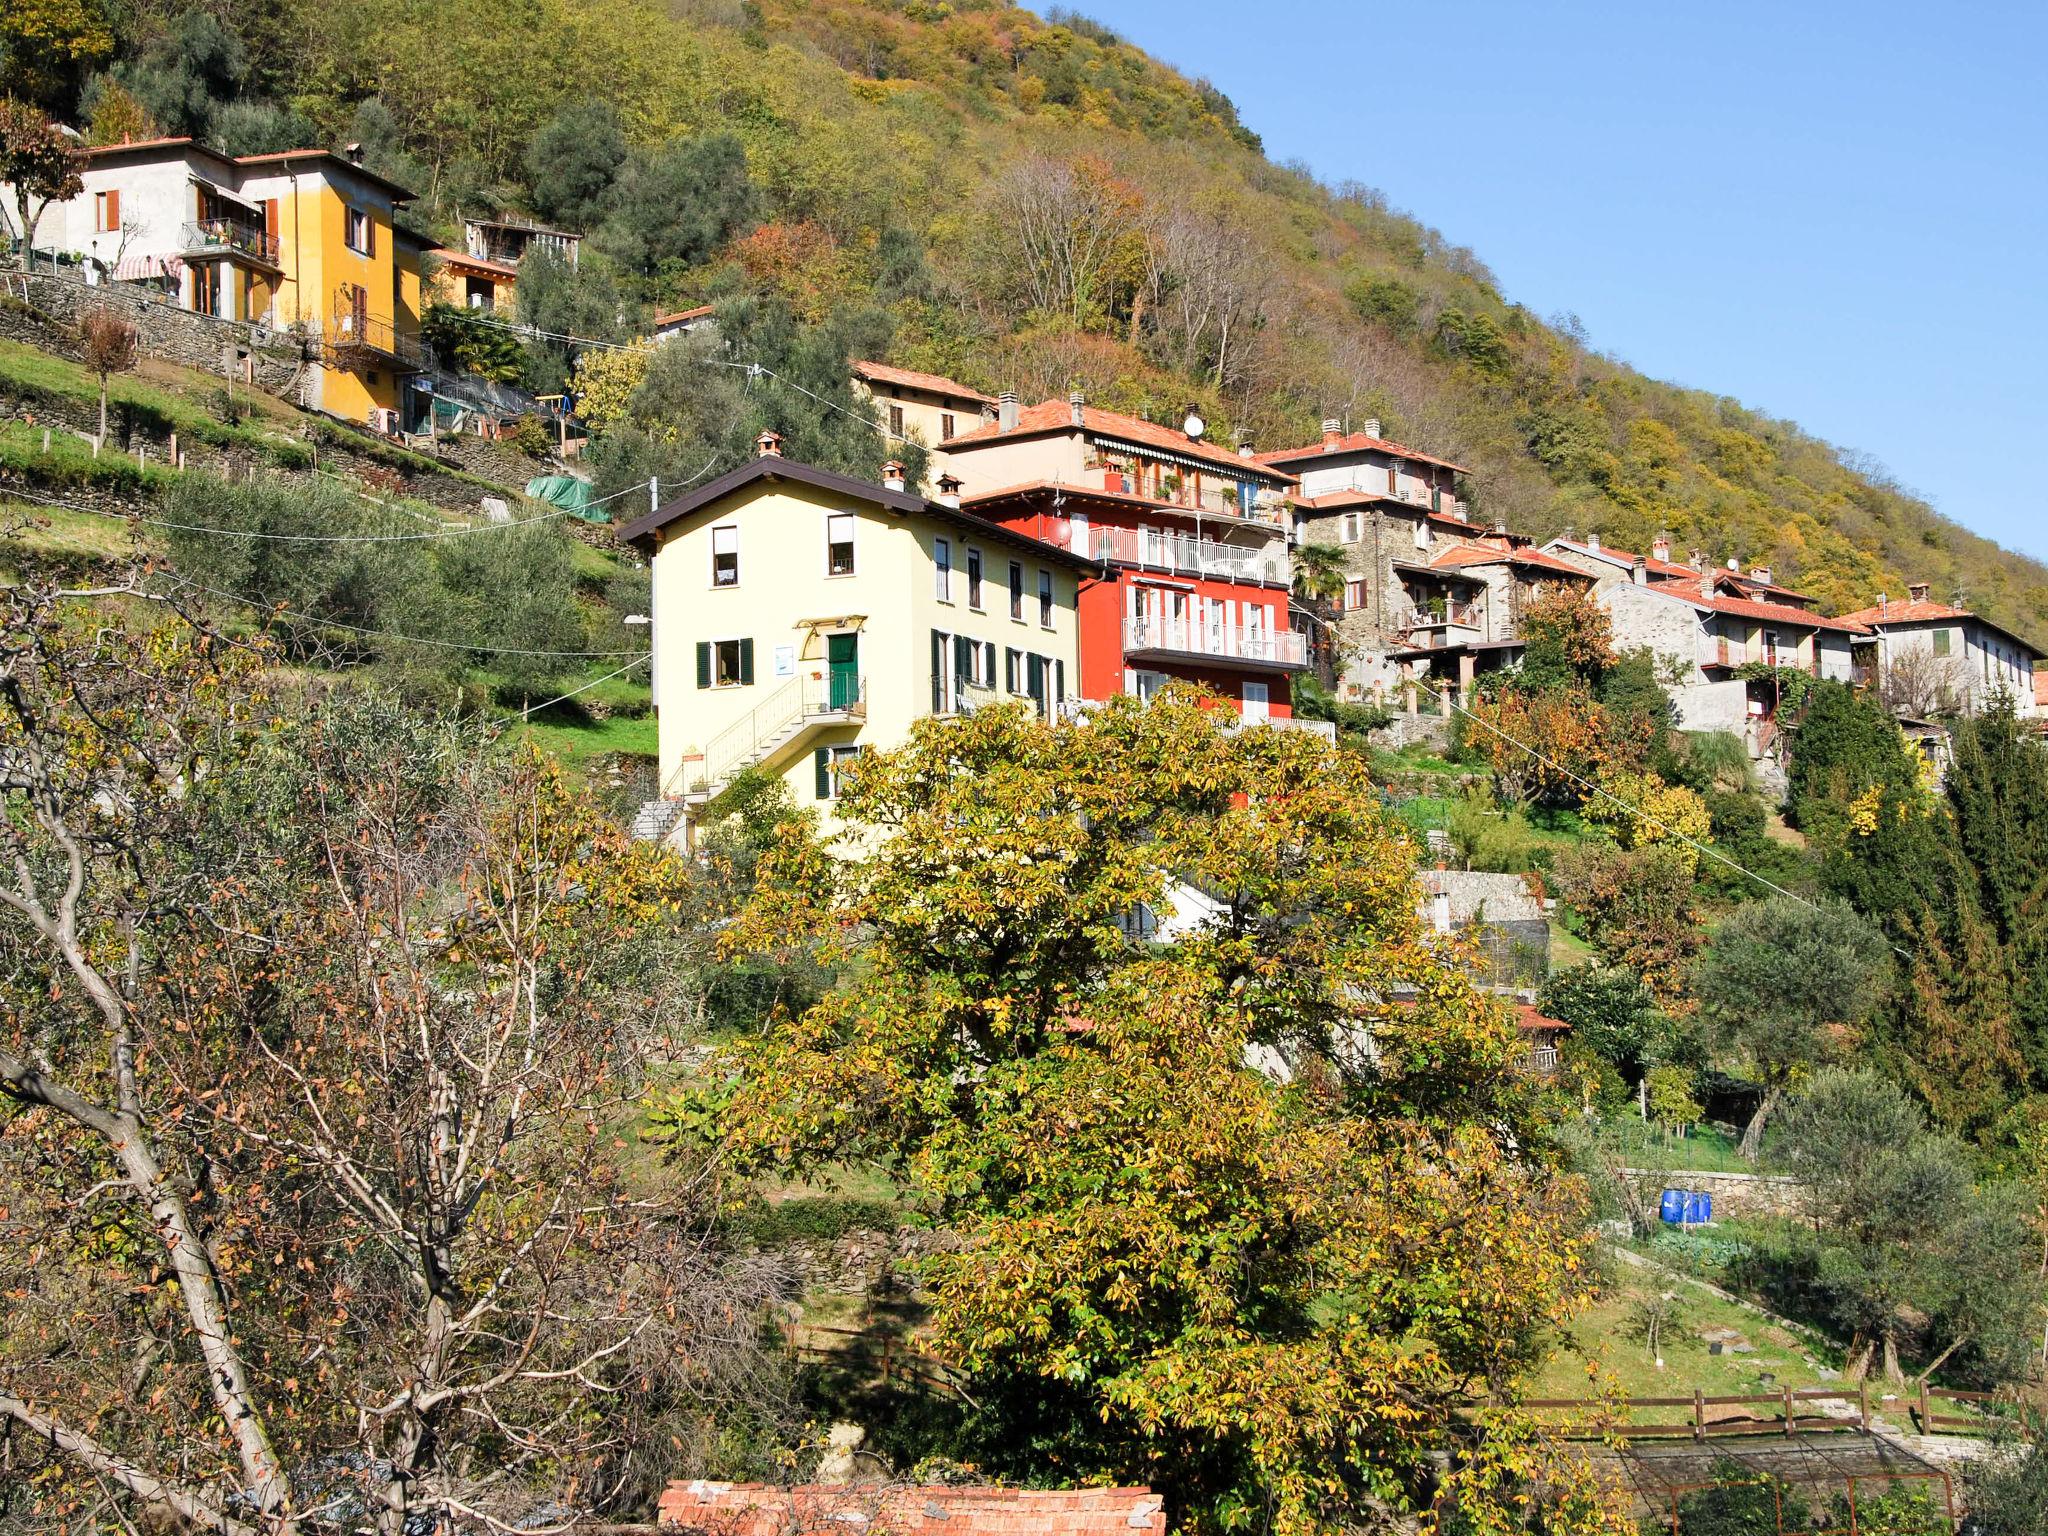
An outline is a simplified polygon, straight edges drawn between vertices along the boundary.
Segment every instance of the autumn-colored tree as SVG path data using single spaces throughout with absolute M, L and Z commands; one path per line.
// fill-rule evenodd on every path
M 0 81 L 4 81 L 6 93 L 43 110 L 67 112 L 71 95 L 82 75 L 111 54 L 115 41 L 103 9 L 93 0 L 11 0 L 0 14 Z
M 1487 756 L 1503 798 L 1523 805 L 1576 805 L 1585 801 L 1601 772 L 1609 752 L 1604 709 L 1580 686 L 1537 689 L 1503 688 L 1490 699 L 1482 695 L 1470 704 L 1465 731 L 1469 742 Z
M 655 1189 L 623 1172 L 640 1063 L 673 1021 L 667 927 L 692 900 L 685 865 L 627 842 L 549 768 L 481 751 L 447 724 L 417 720 L 382 699 L 330 695 L 308 710 L 268 703 L 252 688 L 253 655 L 183 623 L 124 635 L 38 588 L 16 589 L 0 645 L 0 839 L 8 871 L 0 901 L 0 1411 L 13 1433 L 9 1474 L 54 1518 L 81 1484 L 131 1524 L 183 1523 L 233 1536 L 291 1534 L 311 1509 L 393 1536 L 429 1523 L 511 1524 L 537 1503 L 578 1511 L 645 1499 L 652 1447 L 704 1464 L 724 1404 L 774 1411 L 773 1372 L 734 1323 L 776 1292 L 772 1272 L 728 1262 L 707 1236 L 708 1201 L 688 1168 Z
M 936 1343 L 966 1382 L 965 1454 L 1002 1474 L 1147 1481 L 1168 1491 L 1184 1529 L 1226 1531 L 1255 1510 L 1266 1529 L 1298 1536 L 1426 1508 L 1440 1486 L 1474 1531 L 1513 1529 L 1539 1463 L 1560 1477 L 1554 1530 L 1615 1530 L 1613 1510 L 1509 1414 L 1480 1436 L 1458 1427 L 1478 1399 L 1507 1392 L 1540 1327 L 1569 1309 L 1585 1254 L 1578 1188 L 1548 1167 L 1512 1029 L 1420 925 L 1411 856 L 1357 760 L 1298 733 L 1226 730 L 1205 702 L 1175 693 L 1150 704 L 1122 698 L 1078 722 L 1045 725 L 1012 708 L 919 725 L 907 746 L 861 760 L 838 802 L 858 864 L 791 836 L 766 862 L 764 883 L 731 939 L 750 948 L 814 944 L 849 970 L 822 1003 L 736 1045 L 717 1107 L 724 1156 L 764 1171 L 870 1159 L 890 1168 L 950 1236 L 923 1265 Z
M 1670 846 L 1696 871 L 1701 856 L 1694 845 L 1712 841 L 1712 819 L 1705 801 L 1698 793 L 1682 785 L 1667 784 L 1655 772 L 1610 771 L 1599 780 L 1599 792 L 1587 797 L 1584 819 L 1610 828 L 1621 847 L 1630 848 L 1662 843 Z
M 1611 616 L 1587 588 L 1563 584 L 1528 603 L 1521 612 L 1520 625 L 1525 647 L 1522 676 L 1545 685 L 1578 681 L 1595 684 L 1614 660 Z
M 33 266 L 34 235 L 48 204 L 75 196 L 84 188 L 77 157 L 50 119 L 39 109 L 10 98 L 0 98 L 0 180 L 12 184 L 21 242 L 19 257 L 24 266 Z
M 1143 195 L 1099 156 L 1083 156 L 1068 164 L 1041 156 L 1016 163 L 992 187 L 989 232 L 998 250 L 1005 252 L 1020 311 L 1048 319 L 1062 319 L 1080 328 L 1099 327 L 1126 314 L 1131 297 L 1140 287 L 1149 264 Z
M 1628 850 L 1593 842 L 1561 851 L 1552 865 L 1552 885 L 1576 914 L 1603 959 L 1633 969 L 1666 1008 L 1688 1000 L 1687 968 L 1702 939 L 1693 904 L 1693 864 L 1679 848 L 1665 842 Z
M 578 360 L 568 386 L 576 401 L 576 413 L 595 432 L 604 433 L 627 419 L 632 398 L 647 374 L 654 351 L 652 344 L 643 343 L 625 348 L 588 349 Z
M 84 363 L 97 375 L 99 383 L 99 418 L 97 444 L 104 448 L 107 432 L 108 395 L 111 375 L 132 369 L 137 355 L 137 329 L 133 321 L 111 308 L 100 307 L 88 311 L 79 319 L 78 328 Z

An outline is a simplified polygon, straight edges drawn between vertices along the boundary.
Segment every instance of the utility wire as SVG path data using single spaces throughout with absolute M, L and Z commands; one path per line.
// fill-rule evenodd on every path
M 1666 836 L 1688 846 L 1700 855 L 1711 858 L 1778 894 L 1800 903 L 1817 912 L 1826 911 L 1818 903 L 1747 868 L 1710 845 L 1696 840 L 1594 782 L 1572 771 L 1540 751 L 1473 713 L 1454 700 L 1447 700 L 1453 710 L 1588 791 L 1620 807 L 1639 820 L 1655 827 Z M 1905 959 L 1913 958 L 1910 952 L 1895 944 L 1890 946 Z
M 636 668 L 640 665 L 652 659 L 652 651 L 641 655 L 612 671 L 570 690 L 563 694 L 537 705 L 523 706 L 523 715 L 549 708 Z

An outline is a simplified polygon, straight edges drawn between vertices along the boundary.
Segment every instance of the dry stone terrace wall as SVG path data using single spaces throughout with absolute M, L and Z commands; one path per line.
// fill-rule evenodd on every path
M 145 354 L 226 377 L 236 376 L 269 394 L 297 401 L 312 359 L 304 340 L 273 332 L 259 343 L 256 327 L 246 323 L 197 314 L 167 302 L 147 290 L 126 284 L 89 285 L 64 274 L 7 274 L 4 289 L 62 326 L 74 326 L 83 311 L 110 308 L 135 322 L 140 350 Z M 22 334 L 14 326 L 35 326 L 34 319 L 10 310 L 0 322 L 0 333 L 52 350 L 49 330 L 38 327 L 40 334 Z M 63 354 L 77 360 L 75 345 Z

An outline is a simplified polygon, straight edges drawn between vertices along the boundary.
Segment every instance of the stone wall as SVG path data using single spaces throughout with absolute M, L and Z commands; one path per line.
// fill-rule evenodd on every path
M 1369 733 L 1369 739 L 1373 744 L 1389 750 L 1397 750 L 1413 744 L 1424 743 L 1446 751 L 1451 745 L 1452 719 L 1439 715 L 1409 715 L 1398 712 L 1387 724 Z
M 1628 1169 L 1630 1176 L 1662 1181 L 1660 1187 L 1689 1189 L 1709 1194 L 1713 1199 L 1715 1217 L 1730 1216 L 1797 1215 L 1804 1205 L 1797 1183 L 1787 1176 L 1702 1171 Z
M 317 356 L 301 337 L 189 311 L 138 285 L 110 283 L 91 286 L 68 274 L 26 274 L 8 274 L 4 290 L 62 327 L 75 326 L 80 315 L 93 309 L 112 309 L 130 318 L 136 326 L 141 353 L 244 382 L 270 394 L 301 403 Z M 34 324 L 29 318 L 10 315 L 9 320 Z M 47 335 L 32 344 L 48 347 Z

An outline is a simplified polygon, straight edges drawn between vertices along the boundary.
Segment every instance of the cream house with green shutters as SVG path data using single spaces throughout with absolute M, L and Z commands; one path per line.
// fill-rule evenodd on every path
M 901 744 L 915 720 L 1015 698 L 1050 716 L 1071 697 L 1079 676 L 1075 601 L 1095 567 L 1088 561 L 907 489 L 895 464 L 877 485 L 782 458 L 774 434 L 764 434 L 756 459 L 621 528 L 620 537 L 648 555 L 652 570 L 652 683 L 659 738 L 660 799 L 645 806 L 635 828 L 644 835 L 687 840 L 699 813 L 746 768 L 782 777 L 797 804 L 815 806 L 830 830 L 842 767 L 860 750 Z

